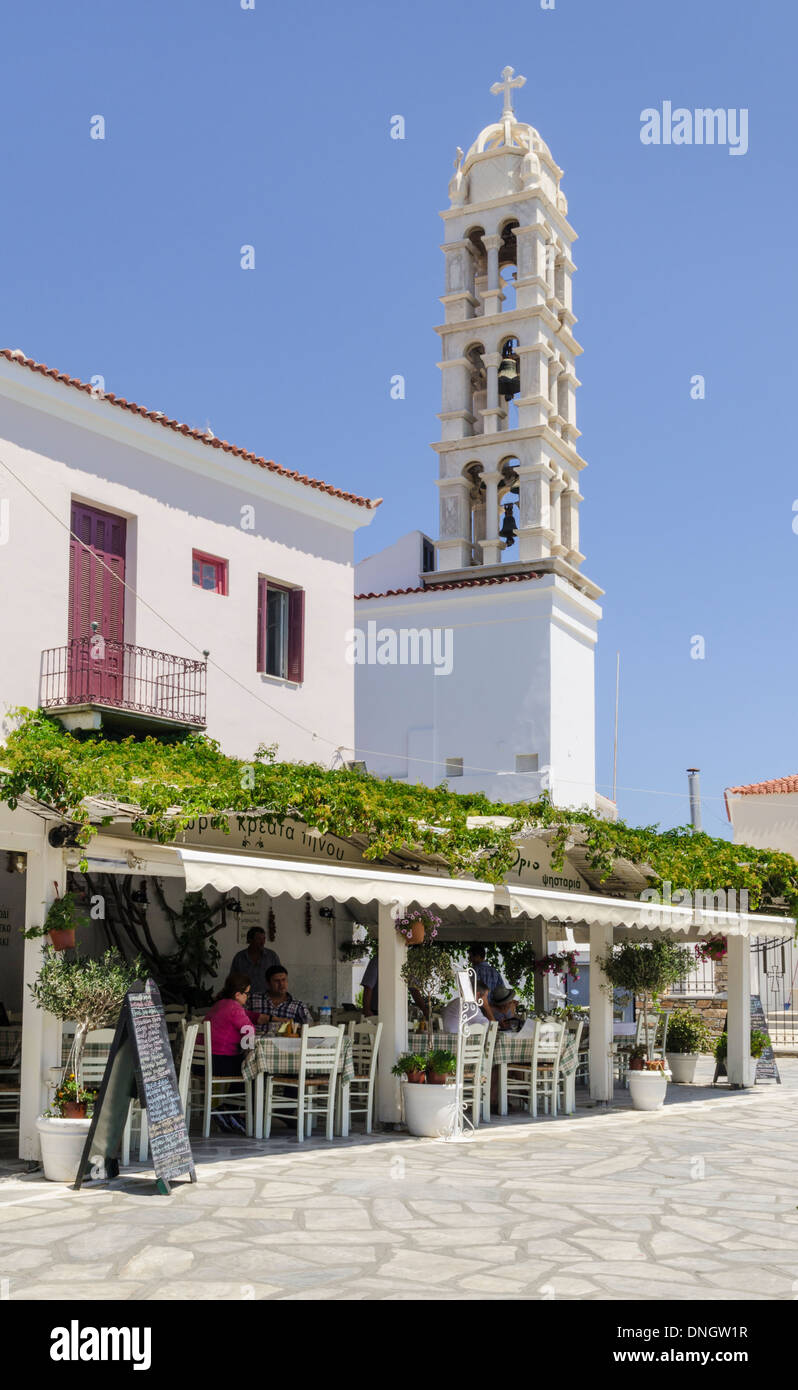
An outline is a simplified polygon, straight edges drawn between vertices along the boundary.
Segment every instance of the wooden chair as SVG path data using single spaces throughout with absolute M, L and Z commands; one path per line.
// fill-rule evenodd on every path
M 210 1021 L 204 1021 L 198 1026 L 193 1051 L 193 1066 L 190 1072 L 191 1084 L 188 1100 L 190 1109 L 194 1106 L 203 1110 L 203 1138 L 210 1137 L 211 1115 L 245 1115 L 246 1135 L 253 1135 L 252 1083 L 241 1076 L 213 1076 L 211 1026 Z M 225 1109 L 220 1102 L 214 1108 L 213 1099 L 225 1103 Z M 191 1025 L 187 1025 L 186 1036 Z
M 559 1076 L 559 1085 L 565 1114 L 573 1114 L 576 1108 L 575 1096 L 576 1078 L 579 1062 L 579 1046 L 584 1024 L 581 1020 L 567 1021 L 565 1039 L 560 1061 Z
M 471 1122 L 475 1130 L 479 1124 L 483 1100 L 485 1048 L 489 1029 L 498 1025 L 484 1023 L 468 1024 L 468 1032 L 461 1040 L 463 1067 L 463 1111 L 464 1115 L 471 1109 Z
M 0 1132 L 10 1132 L 19 1128 L 20 1099 L 21 1095 L 20 1084 L 21 1040 L 22 1030 L 20 1026 L 13 1025 L 0 1027 L 0 1118 L 10 1117 L 10 1124 L 0 1124 Z
M 373 1128 L 373 1113 L 378 1057 L 383 1024 L 377 1019 L 364 1020 L 360 1022 L 350 1022 L 346 1029 L 346 1036 L 352 1043 L 355 1077 L 348 1087 L 341 1082 L 338 1091 L 337 1128 L 342 1137 L 348 1136 L 351 1116 L 355 1114 L 365 1114 L 365 1133 L 370 1134 Z
M 270 1138 L 272 1118 L 276 1115 L 281 1118 L 296 1117 L 297 1139 L 299 1143 L 311 1136 L 314 1118 L 323 1113 L 326 1117 L 326 1138 L 332 1141 L 334 1124 L 337 1079 L 344 1039 L 344 1025 L 302 1025 L 300 1052 L 299 1073 L 294 1075 L 271 1074 L 267 1075 L 264 1108 L 264 1138 Z M 320 1045 L 309 1046 L 310 1039 L 321 1039 Z M 288 1090 L 295 1091 L 295 1095 L 288 1094 Z
M 489 1123 L 491 1118 L 491 1094 L 493 1058 L 498 1032 L 498 1022 L 495 1021 L 489 1025 L 486 1037 L 483 1066 L 482 1105 L 482 1113 L 481 1117 L 483 1122 Z
M 522 1099 L 533 1118 L 537 1117 L 538 1098 L 543 1098 L 546 1114 L 551 1107 L 553 1114 L 557 1115 L 560 1061 L 565 1039 L 565 1024 L 561 1022 L 539 1019 L 536 1024 L 531 1060 L 529 1064 L 509 1063 L 507 1070 L 507 1098 L 516 1097 Z

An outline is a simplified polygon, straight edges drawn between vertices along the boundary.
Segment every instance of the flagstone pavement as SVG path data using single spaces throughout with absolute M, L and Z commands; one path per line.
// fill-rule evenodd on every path
M 196 1140 L 197 1184 L 177 1183 L 170 1198 L 155 1193 L 152 1171 L 141 1165 L 113 1184 L 77 1191 L 17 1172 L 0 1182 L 0 1297 L 16 1300 L 96 1299 L 315 1300 L 607 1300 L 793 1300 L 798 1293 L 798 1058 L 780 1062 L 786 1085 L 737 1093 L 670 1087 L 671 1102 L 661 1113 L 581 1110 L 575 1118 L 497 1121 L 457 1144 L 390 1134 L 298 1145 L 288 1133 L 261 1145 L 244 1139 Z

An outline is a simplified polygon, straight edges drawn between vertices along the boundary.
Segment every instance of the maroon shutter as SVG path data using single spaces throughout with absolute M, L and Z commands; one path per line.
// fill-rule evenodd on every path
M 121 697 L 123 669 L 126 527 L 127 520 L 78 503 L 72 503 L 71 529 L 77 539 L 72 539 L 70 547 L 69 605 L 69 640 L 88 639 L 92 636 L 91 622 L 97 622 L 97 631 L 108 643 L 104 659 L 91 654 L 88 641 L 82 641 L 70 652 L 69 675 L 70 700 L 101 700 L 116 704 Z
M 292 589 L 289 594 L 289 607 L 288 660 L 287 679 L 293 682 L 302 682 L 304 675 L 304 620 L 305 592 L 300 589 Z
M 258 583 L 257 630 L 257 672 L 264 672 L 266 665 L 266 630 L 267 608 L 266 596 L 267 582 L 265 578 L 259 576 Z

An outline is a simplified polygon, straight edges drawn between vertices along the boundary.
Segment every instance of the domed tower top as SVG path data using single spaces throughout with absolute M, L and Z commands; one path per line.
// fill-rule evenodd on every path
M 476 204 L 522 191 L 540 189 L 561 213 L 567 214 L 567 202 L 559 187 L 563 171 L 555 162 L 546 143 L 533 127 L 517 120 L 513 108 L 513 90 L 522 87 L 527 79 L 522 76 L 514 77 L 514 68 L 507 66 L 502 73 L 502 81 L 492 85 L 491 93 L 503 95 L 503 108 L 500 120 L 485 127 L 464 156 L 459 146 L 456 154 L 455 173 L 449 185 L 450 202 L 453 208 Z

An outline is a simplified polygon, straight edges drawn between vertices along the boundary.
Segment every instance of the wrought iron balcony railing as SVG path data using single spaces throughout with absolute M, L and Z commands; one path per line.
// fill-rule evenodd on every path
M 206 689 L 207 663 L 125 643 L 104 639 L 98 634 L 87 638 L 74 639 L 64 646 L 45 650 L 42 655 L 40 704 L 45 709 L 66 710 L 84 706 L 112 709 L 173 723 L 204 728 L 206 723 Z

